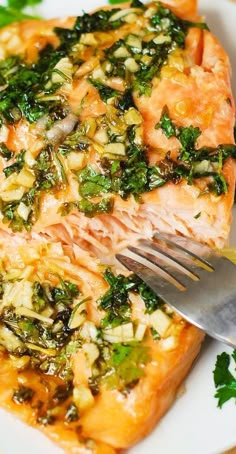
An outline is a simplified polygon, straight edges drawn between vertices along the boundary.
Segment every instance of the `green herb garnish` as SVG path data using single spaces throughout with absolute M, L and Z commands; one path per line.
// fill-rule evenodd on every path
M 15 163 L 3 169 L 3 171 L 6 177 L 8 177 L 14 173 L 18 173 L 23 169 L 24 163 L 24 159 L 25 151 L 21 151 L 18 155 L 16 155 Z M 6 154 L 6 149 L 5 152 Z
M 105 102 L 110 98 L 115 97 L 120 93 L 118 91 L 113 89 L 108 86 L 104 85 L 103 83 L 98 80 L 95 80 L 90 78 L 89 80 L 92 85 L 96 87 L 100 95 L 101 99 Z
M 21 384 L 17 390 L 14 390 L 12 399 L 15 403 L 20 404 L 26 403 L 31 401 L 35 393 L 33 389 L 25 386 Z
M 138 382 L 140 378 L 144 375 L 144 371 L 141 366 L 145 365 L 150 359 L 148 348 L 139 342 L 131 342 L 133 343 L 125 344 L 117 343 L 112 346 L 111 356 L 108 362 L 108 370 L 110 367 L 109 373 L 104 378 L 105 382 L 112 387 L 117 388 L 121 390 L 133 388 Z
M 110 289 L 98 301 L 99 307 L 108 313 L 102 322 L 102 326 L 115 326 L 130 321 L 131 311 L 131 303 L 129 297 L 129 292 L 134 292 L 139 294 L 145 303 L 146 308 L 146 312 L 151 313 L 162 306 L 163 302 L 137 275 L 131 275 L 127 277 L 120 274 L 116 277 L 108 267 L 104 274 L 105 279 L 110 286 Z
M 152 16 L 151 21 L 152 26 L 156 29 L 164 31 L 168 35 L 169 35 L 174 42 L 180 47 L 184 48 L 185 44 L 185 38 L 189 28 L 192 27 L 196 27 L 208 30 L 207 24 L 200 22 L 193 22 L 186 20 L 184 20 L 175 15 L 170 9 L 166 8 L 159 2 L 157 2 L 158 7 L 158 11 Z
M 11 159 L 14 155 L 14 152 L 8 149 L 6 145 L 3 143 L 1 143 L 0 146 L 0 155 L 7 161 Z
M 5 6 L 0 6 L 0 28 L 10 24 L 13 22 L 16 22 L 21 21 L 27 19 L 38 19 L 38 16 L 26 14 L 24 13 L 24 9 L 27 7 L 35 7 L 37 4 L 42 3 L 42 0 L 7 0 L 7 5 Z M 32 8 L 32 13 L 34 12 Z
M 101 195 L 110 191 L 111 187 L 111 182 L 109 178 L 104 175 L 98 173 L 89 166 L 78 172 L 78 180 L 80 184 L 79 190 L 81 197 L 88 198 Z
M 187 178 L 189 184 L 192 184 L 192 180 L 206 176 L 212 177 L 212 182 L 208 183 L 207 190 L 213 192 L 214 192 L 217 196 L 228 192 L 228 184 L 221 172 L 222 170 L 223 164 L 228 157 L 236 157 L 236 146 L 232 144 L 223 144 L 216 147 L 217 148 L 203 147 L 197 150 L 196 143 L 198 138 L 201 134 L 200 128 L 191 126 L 187 127 L 179 127 L 171 120 L 167 106 L 165 106 L 161 115 L 160 122 L 156 124 L 156 129 L 161 128 L 164 134 L 169 138 L 173 136 L 179 140 L 181 145 L 178 160 L 181 164 L 177 162 L 172 162 L 168 172 L 167 171 L 165 181 L 175 180 L 178 175 L 180 181 L 183 177 Z M 159 168 L 157 171 L 157 176 L 159 176 Z M 154 172 L 154 178 L 155 176 L 155 169 Z
M 222 407 L 228 400 L 232 399 L 236 399 L 236 377 L 231 373 L 229 369 L 230 365 L 230 362 L 233 362 L 234 366 L 236 365 L 236 350 L 232 351 L 231 359 L 229 354 L 225 352 L 217 356 L 217 360 L 215 366 L 214 373 L 213 371 L 214 377 L 214 382 L 217 389 L 215 396 L 218 400 L 218 407 L 222 408 Z

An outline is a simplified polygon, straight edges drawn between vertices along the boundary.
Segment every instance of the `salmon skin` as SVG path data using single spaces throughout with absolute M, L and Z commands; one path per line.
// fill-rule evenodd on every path
M 100 9 L 89 15 L 46 21 L 26 21 L 8 26 L 0 31 L 0 221 L 1 295 L 0 318 L 0 404 L 34 427 L 38 428 L 69 453 L 111 454 L 130 447 L 147 435 L 171 405 L 181 384 L 199 352 L 204 334 L 176 314 L 136 276 L 114 265 L 114 253 L 142 237 L 151 237 L 156 230 L 188 235 L 215 247 L 222 247 L 228 241 L 235 183 L 234 103 L 230 86 L 230 64 L 226 54 L 203 20 L 197 16 L 197 3 L 193 0 L 172 0 L 144 5 L 138 0 L 130 4 Z

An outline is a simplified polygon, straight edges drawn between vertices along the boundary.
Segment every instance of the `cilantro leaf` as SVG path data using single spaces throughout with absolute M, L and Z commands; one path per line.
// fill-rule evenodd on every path
M 99 307 L 108 313 L 102 322 L 103 326 L 116 326 L 130 320 L 131 310 L 131 303 L 129 297 L 129 292 L 133 292 L 138 293 L 145 303 L 147 313 L 151 313 L 162 306 L 163 302 L 139 277 L 133 274 L 127 277 L 120 274 L 116 277 L 108 267 L 104 274 L 104 278 L 110 286 L 108 290 L 98 301 Z
M 3 143 L 0 143 L 0 155 L 7 161 L 11 159 L 13 157 L 14 153 L 13 151 L 9 150 L 7 146 Z
M 18 21 L 22 21 L 22 20 L 31 18 L 32 20 L 32 17 L 17 10 L 0 5 L 0 28 L 1 28 L 14 22 Z
M 14 9 L 17 10 L 21 11 L 28 6 L 34 6 L 42 2 L 42 0 L 8 0 L 7 3 L 9 7 Z
M 78 209 L 79 211 L 84 213 L 86 217 L 93 217 L 100 214 L 112 212 L 113 208 L 113 199 L 109 197 L 101 199 L 99 202 L 93 203 L 86 199 L 81 199 L 77 204 Z
M 110 17 L 112 16 L 121 9 L 117 9 L 105 10 L 101 9 L 92 14 L 85 13 L 81 16 L 77 17 L 74 27 L 74 30 L 79 34 L 92 32 L 99 31 L 106 31 L 118 28 L 122 23 L 121 19 L 113 21 L 109 21 Z
M 199 128 L 197 127 L 190 126 L 188 127 L 183 127 L 179 128 L 179 134 L 177 134 L 179 140 L 181 144 L 184 149 L 194 149 L 196 142 L 196 141 L 201 134 L 201 132 Z
M 151 25 L 158 30 L 164 30 L 166 34 L 170 36 L 172 40 L 176 42 L 178 46 L 184 48 L 185 44 L 185 38 L 190 27 L 196 27 L 202 29 L 208 29 L 207 25 L 203 22 L 193 22 L 186 20 L 180 18 L 173 13 L 170 9 L 163 6 L 161 2 L 157 2 L 158 9 L 157 13 L 152 16 L 151 21 Z
M 110 178 L 102 174 L 97 173 L 92 167 L 88 166 L 78 172 L 78 180 L 80 184 L 80 195 L 85 198 L 88 198 L 101 195 L 101 194 L 109 192 L 111 186 L 111 182 Z
M 215 396 L 218 400 L 218 407 L 221 408 L 226 402 L 232 398 L 236 398 L 236 379 L 230 371 L 229 369 L 230 365 L 230 355 L 224 351 L 223 353 L 217 356 L 217 358 L 214 371 L 213 372 L 215 387 L 218 388 L 216 392 Z M 236 361 L 236 350 L 234 350 L 231 356 L 235 363 Z
M 3 171 L 6 177 L 8 177 L 15 172 L 18 173 L 23 169 L 24 163 L 24 159 L 25 151 L 22 151 L 16 155 L 15 163 L 3 169 Z
M 162 113 L 160 120 L 160 122 L 156 124 L 155 129 L 157 129 L 161 128 L 165 134 L 167 138 L 174 137 L 172 136 L 176 137 L 178 133 L 178 129 L 177 128 L 174 124 L 169 115 L 169 111 L 167 106 L 165 106 Z
M 133 343 L 125 344 L 117 343 L 112 346 L 112 351 L 110 360 L 107 365 L 111 367 L 110 372 L 105 380 L 111 387 L 119 388 L 120 390 L 134 387 L 138 382 L 140 378 L 144 375 L 144 370 L 140 366 L 147 364 L 150 360 L 149 352 L 147 347 L 138 342 L 131 342 Z
M 118 4 L 126 2 L 126 0 L 109 0 L 109 3 L 113 5 L 116 4 Z
M 12 22 L 21 21 L 27 19 L 33 19 L 31 18 L 37 19 L 38 17 L 26 14 L 23 12 L 26 7 L 33 7 L 38 4 L 42 2 L 42 0 L 7 0 L 7 6 L 4 6 L 0 5 L 0 28 L 1 28 L 12 23 Z
M 116 97 L 119 93 L 118 91 L 108 86 L 103 84 L 101 81 L 90 78 L 91 79 L 88 79 L 91 84 L 97 89 L 102 100 L 102 101 L 106 102 L 109 98 Z

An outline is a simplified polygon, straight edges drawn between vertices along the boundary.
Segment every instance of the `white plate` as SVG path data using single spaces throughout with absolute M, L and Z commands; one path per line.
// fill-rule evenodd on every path
M 186 391 L 176 402 L 151 435 L 137 446 L 129 450 L 129 454 L 221 454 L 225 449 L 236 446 L 236 411 L 235 402 L 230 402 L 225 405 L 222 410 L 217 409 L 214 397 L 214 387 L 212 373 L 217 355 L 225 350 L 231 352 L 232 350 L 217 342 L 207 339 L 196 364 L 185 384 Z M 26 426 L 12 416 L 0 410 L 0 454 L 60 454 L 63 452 L 37 431 Z M 233 83 L 234 95 L 236 91 L 236 41 L 235 37 L 236 17 L 236 4 L 229 0 L 200 0 L 200 12 L 207 16 L 207 21 L 211 29 L 220 39 L 225 48 L 231 57 L 235 77 Z M 74 15 L 90 10 L 101 5 L 102 0 L 56 0 L 44 0 L 44 4 L 38 8 L 39 12 L 46 17 L 53 17 L 63 15 Z M 236 245 L 236 222 L 235 227 L 232 231 L 231 244 Z

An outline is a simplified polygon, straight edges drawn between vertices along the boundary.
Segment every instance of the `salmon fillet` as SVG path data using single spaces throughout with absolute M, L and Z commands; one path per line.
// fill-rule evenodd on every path
M 0 31 L 0 245 L 1 271 L 0 344 L 0 404 L 34 427 L 38 428 L 69 453 L 110 454 L 131 446 L 147 435 L 172 404 L 178 389 L 199 352 L 204 334 L 176 314 L 136 276 L 114 265 L 114 253 L 143 237 L 152 237 L 154 231 L 159 230 L 193 237 L 214 247 L 222 247 L 228 242 L 235 183 L 234 103 L 230 86 L 230 63 L 225 52 L 197 13 L 196 0 L 172 0 L 144 5 L 138 0 L 130 4 L 100 9 L 90 15 L 46 21 L 25 21 L 8 26 Z
M 155 229 L 191 236 L 221 248 L 227 240 L 229 233 L 235 181 L 235 165 L 231 157 L 235 153 L 233 132 L 235 108 L 230 86 L 230 64 L 226 54 L 216 39 L 196 16 L 196 1 L 175 1 L 165 3 L 186 19 L 180 19 L 167 9 L 151 5 L 146 9 L 124 7 L 105 11 L 106 17 L 93 16 L 97 26 L 87 20 L 69 18 L 51 21 L 28 21 L 10 26 L 0 31 L 0 41 L 3 63 L 2 76 L 6 82 L 1 93 L 2 104 L 1 113 L 3 124 L 0 135 L 0 141 L 10 152 L 7 159 L 1 152 L 0 192 L 2 220 L 0 228 L 23 235 L 39 233 L 68 242 L 84 243 L 101 256 L 122 248 L 126 242 L 144 236 L 150 237 Z M 175 26 L 177 30 L 175 36 L 171 31 Z M 168 129 L 167 121 L 173 126 Z M 18 59 L 19 49 L 22 57 Z
M 5 243 L 0 252 L 2 267 L 3 291 L 0 328 L 1 356 L 0 383 L 0 405 L 14 413 L 29 424 L 40 429 L 69 453 L 114 453 L 117 449 L 131 446 L 149 433 L 174 400 L 178 388 L 199 351 L 204 334 L 176 315 L 149 290 L 149 299 L 147 295 L 148 288 L 132 275 L 116 272 L 116 276 L 107 268 L 105 276 L 101 271 L 101 264 L 76 246 L 64 246 L 60 243 L 49 243 L 38 240 L 26 241 L 18 238 L 13 249 L 11 237 L 5 236 Z M 107 323 L 114 310 L 123 320 L 123 325 L 111 326 Z M 109 298 L 113 300 L 113 308 L 107 310 Z M 118 303 L 122 295 L 122 308 Z

